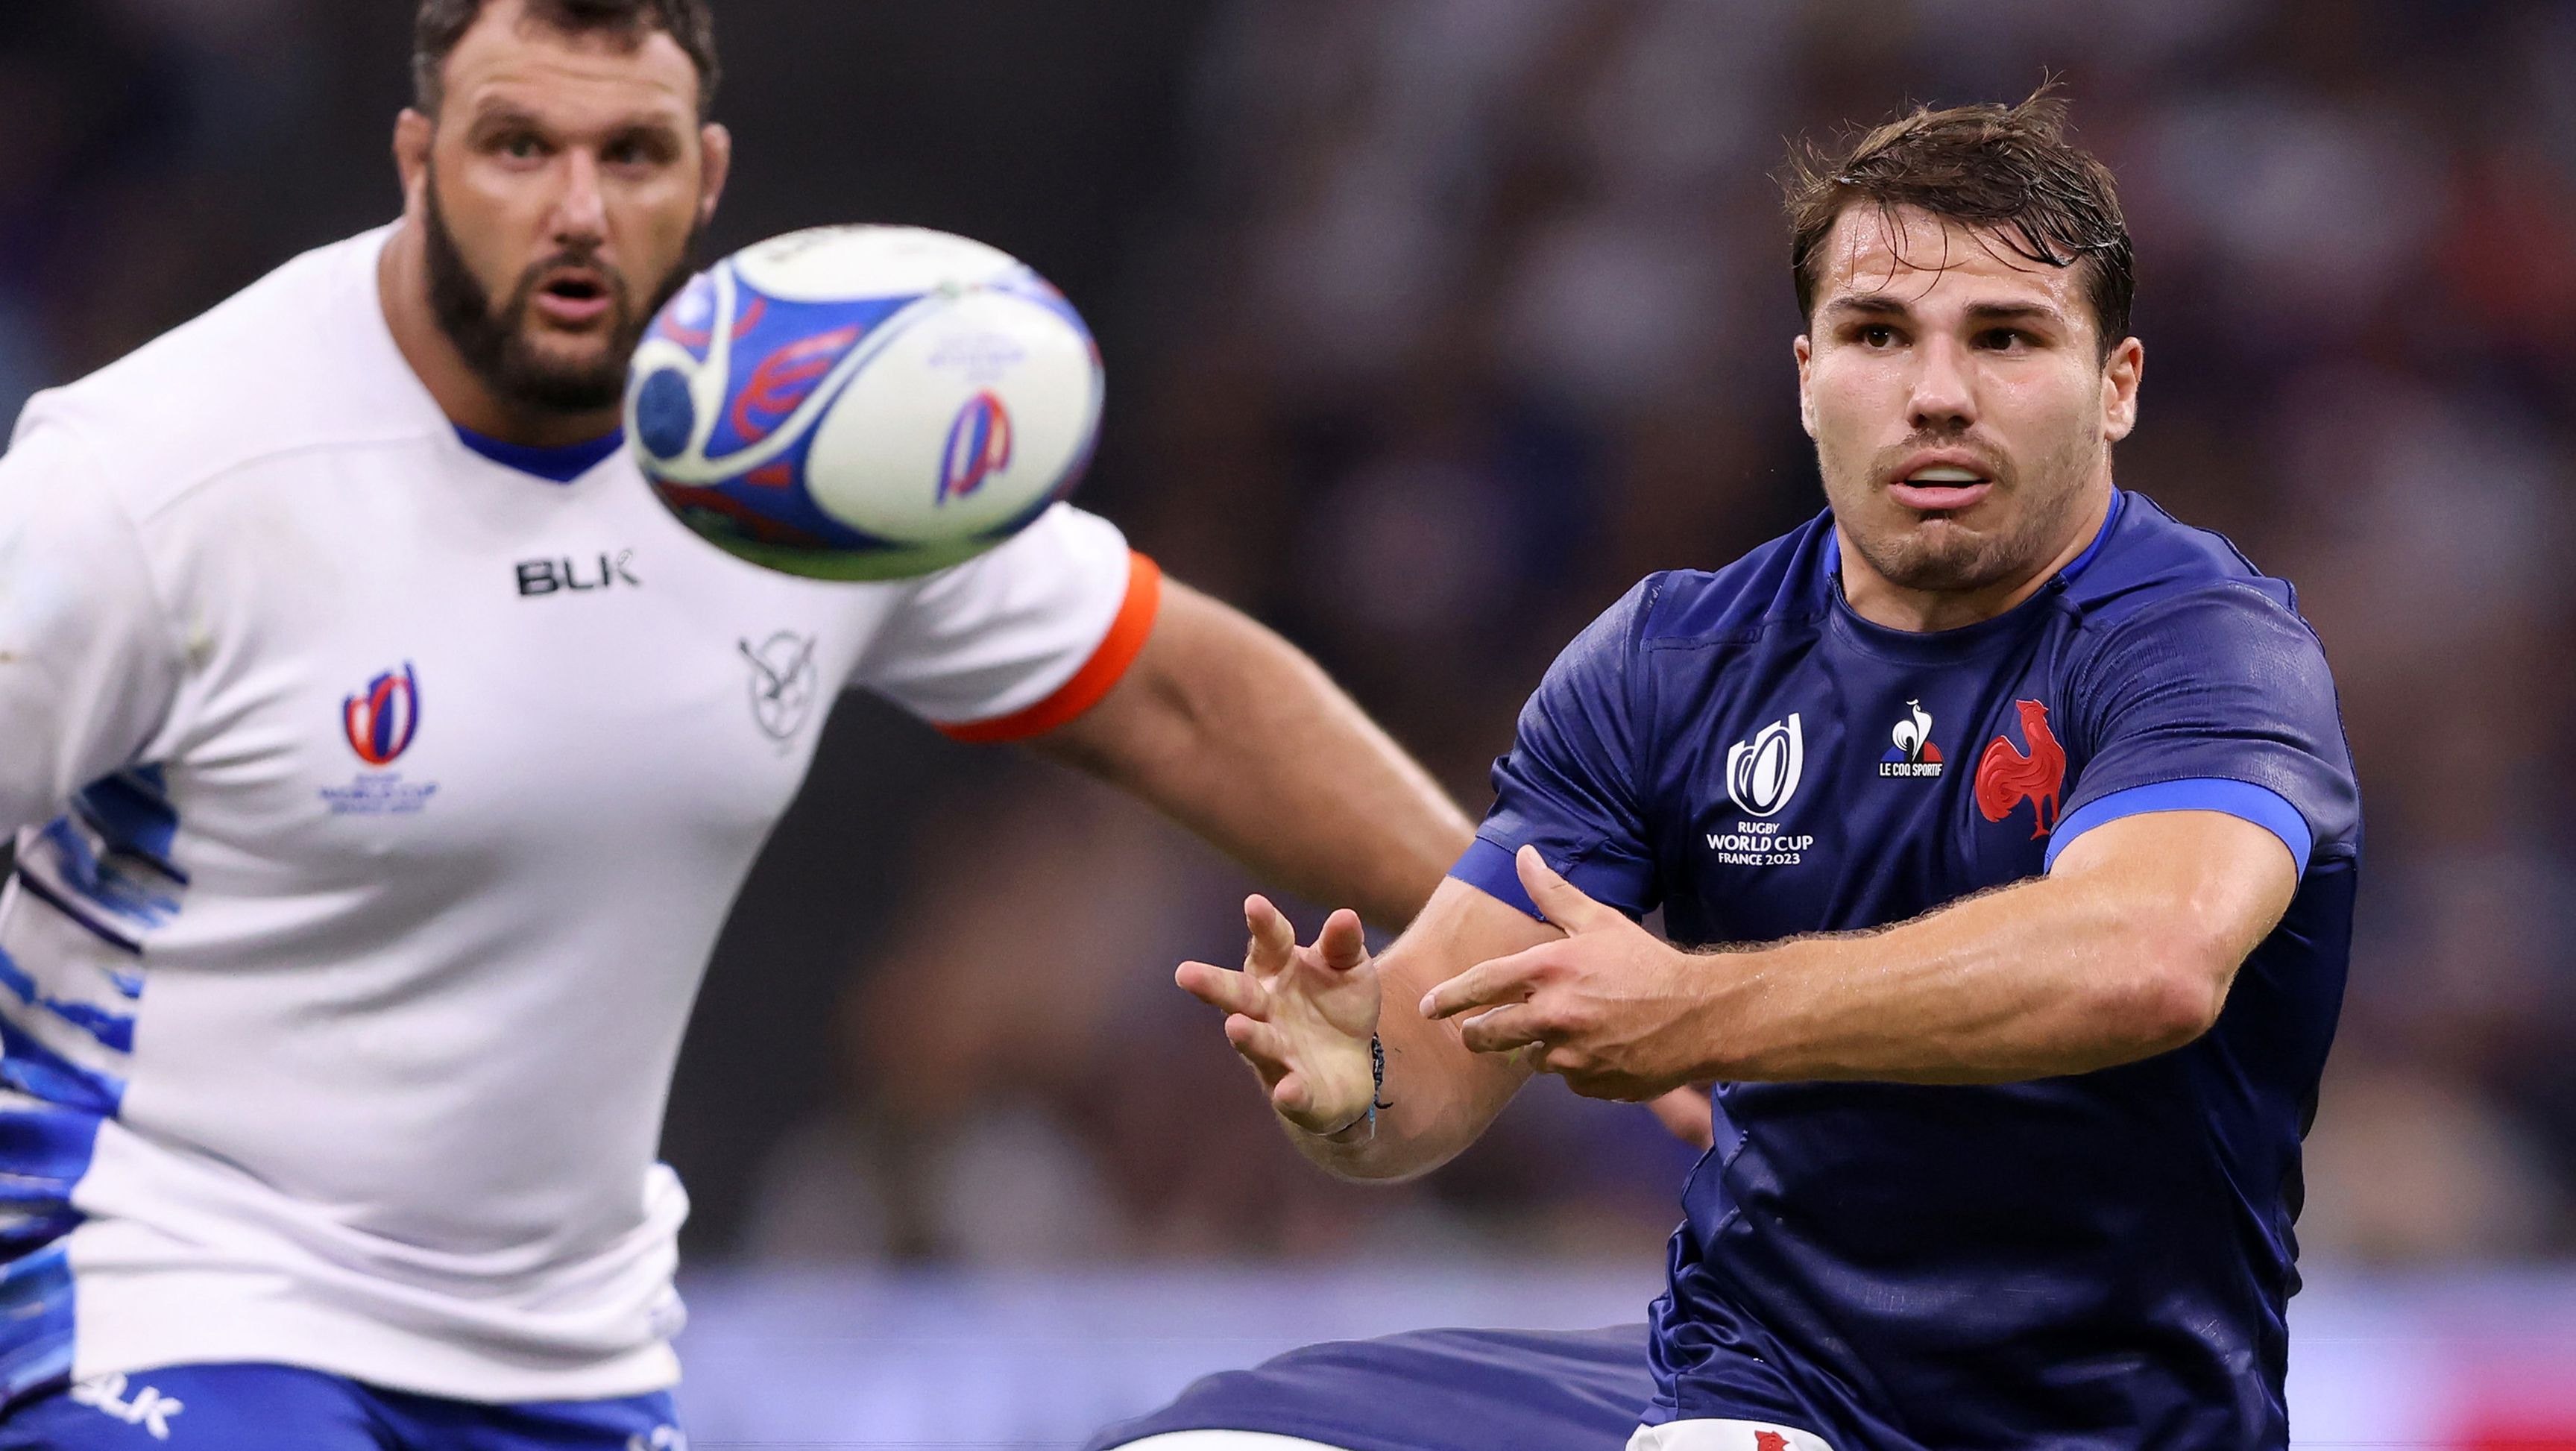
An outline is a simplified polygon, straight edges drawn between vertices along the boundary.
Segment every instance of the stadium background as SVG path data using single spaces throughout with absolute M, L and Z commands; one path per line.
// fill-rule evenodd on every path
M 1011 248 L 1062 285 L 1094 321 L 1112 372 L 1106 440 L 1085 497 L 1180 576 L 1254 610 L 1311 649 L 1475 808 L 1516 706 L 1558 644 L 1645 570 L 1721 562 L 1819 507 L 1787 364 L 1794 317 L 1771 183 L 1786 138 L 1930 100 L 2017 99 L 2046 71 L 2065 78 L 2081 136 L 2120 172 L 2139 251 L 2150 383 L 2119 476 L 2296 582 L 2333 658 L 2369 804 L 2370 856 L 2349 1002 L 2312 1145 L 2294 1407 L 2304 1445 L 2576 1446 L 2576 836 L 2576 588 L 2576 6 L 2540 3 L 2176 0 L 2149 6 L 2038 0 L 731 0 L 719 10 L 741 163 L 712 249 L 823 220 L 924 222 Z M 1686 1156 L 1637 1111 L 1586 1104 L 1543 1082 L 1485 1145 L 1421 1185 L 1367 1192 L 1327 1183 L 1281 1145 L 1206 1014 L 1168 985 L 1172 961 L 1238 949 L 1240 875 L 1106 791 L 1013 755 L 956 748 L 880 705 L 852 699 L 727 929 L 682 1065 L 666 1145 L 694 1192 L 692 1382 L 700 1445 L 1056 1445 L 1210 1367 L 1301 1339 L 1444 1319 L 1570 1323 L 1629 1317 L 1653 1284 Z M 393 214 L 387 123 L 404 98 L 408 3 L 385 0 L 84 0 L 0 6 L 0 410 L 121 354 L 297 252 Z

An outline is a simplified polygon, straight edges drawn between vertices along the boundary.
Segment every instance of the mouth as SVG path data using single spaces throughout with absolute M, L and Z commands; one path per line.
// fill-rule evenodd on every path
M 615 292 L 604 273 L 591 268 L 566 268 L 549 272 L 531 294 L 531 308 L 548 321 L 568 329 L 585 329 L 599 322 L 611 312 L 616 302 Z
M 1994 486 L 1991 476 L 1979 465 L 1964 460 L 1945 458 L 1919 458 L 1909 461 L 1889 485 L 1889 497 L 1906 508 L 1924 512 L 1950 512 L 1968 509 L 1984 499 Z

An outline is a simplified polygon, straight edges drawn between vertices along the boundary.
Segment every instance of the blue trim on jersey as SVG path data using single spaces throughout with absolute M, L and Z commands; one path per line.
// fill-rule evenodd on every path
M 2070 582 L 2093 564 L 2112 537 L 2126 509 L 2128 497 L 2127 492 L 2114 488 L 2104 521 L 2084 550 L 2057 574 L 2058 581 Z M 1830 537 L 1831 548 L 1820 551 L 1828 576 L 1839 577 L 1841 561 L 1841 540 L 1837 527 Z M 1949 633 L 1945 632 L 1912 632 L 1917 633 Z
M 1514 853 L 1480 837 L 1473 841 L 1465 853 L 1447 874 L 1479 889 L 1503 903 L 1541 921 L 1546 919 L 1519 879 Z
M 2289 801 L 2269 788 L 2233 779 L 2197 778 L 2148 784 L 2119 791 L 2088 803 L 2067 815 L 2055 828 L 2044 856 L 2044 868 L 2050 869 L 2066 846 L 2087 831 L 2125 817 L 2169 811 L 2204 810 L 2236 816 L 2277 835 L 2294 856 L 2297 876 L 2306 875 L 2313 844 L 2313 833 L 2304 816 Z
M 0 1016 L 0 1085 L 46 1102 L 111 1118 L 119 1111 L 126 1084 L 122 1078 L 77 1065 L 34 1037 L 7 1016 Z
M 461 442 L 470 450 L 491 461 L 514 470 L 557 483 L 570 484 L 616 452 L 624 443 L 623 427 L 603 437 L 575 444 L 555 447 L 536 447 L 511 443 L 485 436 L 459 425 L 451 425 Z
M 67 1378 L 72 1366 L 74 1304 L 72 1279 L 65 1247 L 57 1244 L 0 1267 L 0 1409 L 31 1392 Z
M 191 1364 L 108 1374 L 69 1385 L 67 1340 L 61 1370 L 0 1422 L 0 1451 L 142 1451 L 164 1443 L 197 1451 L 381 1451 L 385 1446 L 471 1448 L 475 1451 L 680 1451 L 686 1444 L 669 1391 L 608 1400 L 484 1404 L 391 1390 L 315 1370 L 262 1363 Z
M 70 898 L 31 872 L 22 859 L 14 865 L 13 874 L 19 885 L 31 895 L 107 945 L 129 955 L 140 956 L 143 947 L 139 941 L 92 917 Z
M 173 855 L 178 816 L 168 800 L 165 776 L 159 766 L 146 766 L 103 778 L 78 793 L 72 801 L 74 812 L 95 831 L 110 849 L 133 856 L 183 887 L 189 883 L 188 875 L 174 863 Z
M 116 1052 L 131 1053 L 134 1018 L 86 1003 L 61 1000 L 46 995 L 31 975 L 24 970 L 4 948 L 0 948 L 0 988 L 12 993 L 29 1006 L 42 1009 L 82 1029 Z
M 163 925 L 179 911 L 179 901 L 158 882 L 139 878 L 119 861 L 113 842 L 87 840 L 70 815 L 55 818 L 40 834 L 43 843 L 54 850 L 49 859 L 57 884 L 113 918 L 147 929 Z
M 2128 494 L 2115 488 L 2103 524 L 2087 547 L 2057 575 L 2060 580 L 2071 581 L 2088 568 L 2101 553 L 2117 527 L 2125 510 Z

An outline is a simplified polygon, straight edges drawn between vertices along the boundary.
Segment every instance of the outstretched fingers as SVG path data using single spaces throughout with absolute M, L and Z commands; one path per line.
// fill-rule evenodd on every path
M 1193 960 L 1180 964 L 1175 971 L 1176 984 L 1202 1002 L 1226 1012 L 1260 1018 L 1265 1012 L 1264 995 L 1257 984 L 1244 973 Z
M 1297 945 L 1293 926 L 1283 914 L 1265 898 L 1257 894 L 1247 898 L 1244 907 L 1249 937 L 1246 954 L 1245 972 L 1266 979 L 1284 971 L 1291 963 Z
M 1347 973 L 1355 970 L 1367 961 L 1368 955 L 1363 926 L 1356 912 L 1346 908 L 1336 911 L 1328 918 L 1316 942 L 1316 949 L 1325 967 L 1336 973 Z
M 1289 1049 L 1284 1035 L 1274 1026 L 1240 1014 L 1234 1014 L 1225 1019 L 1224 1032 L 1229 1042 L 1243 1058 L 1254 1066 L 1266 1084 L 1275 1086 L 1291 1069 Z

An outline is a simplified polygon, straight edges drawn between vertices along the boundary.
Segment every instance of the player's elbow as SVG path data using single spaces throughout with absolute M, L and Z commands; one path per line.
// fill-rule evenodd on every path
M 2207 1033 L 2215 1024 L 2224 1004 L 2225 984 L 2199 963 L 2164 963 L 2139 973 L 2129 989 L 2121 1016 L 2132 1057 L 2144 1057 L 2182 1047 Z
M 2242 951 L 2222 934 L 2196 930 L 2189 922 L 2166 915 L 2131 936 L 2125 971 L 2113 974 L 2110 1015 L 2126 1059 L 2144 1057 L 2184 1046 L 2208 1032 L 2217 1023 Z

